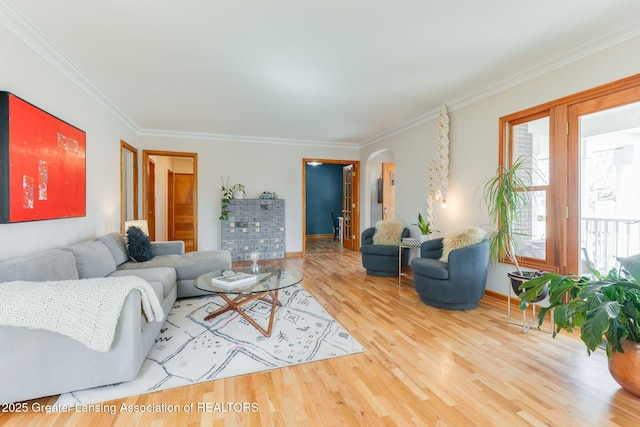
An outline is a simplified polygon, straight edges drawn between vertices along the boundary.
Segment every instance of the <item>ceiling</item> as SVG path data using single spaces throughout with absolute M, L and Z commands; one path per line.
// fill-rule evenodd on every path
M 640 2 L 636 0 L 609 0 L 605 1 L 563 0 L 516 1 L 512 0 L 268 0 L 0 0 L 0 20 L 89 92 L 99 98 L 140 134 L 193 135 L 214 139 L 293 142 L 302 144 L 363 145 L 434 116 L 442 103 L 453 108 L 640 34 Z

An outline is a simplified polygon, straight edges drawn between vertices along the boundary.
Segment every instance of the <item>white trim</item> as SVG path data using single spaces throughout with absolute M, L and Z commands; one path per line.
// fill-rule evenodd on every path
M 520 71 L 505 79 L 472 91 L 462 97 L 449 101 L 450 110 L 458 109 L 523 83 L 580 60 L 604 50 L 622 43 L 640 35 L 640 19 L 635 19 L 625 24 L 572 47 L 559 52 L 552 56 Z
M 635 19 L 629 22 L 572 47 L 559 52 L 552 56 L 508 77 L 466 93 L 460 97 L 445 102 L 450 112 L 464 107 L 530 80 L 614 46 L 620 44 L 640 35 L 640 19 Z M 438 107 L 430 112 L 361 143 L 359 147 L 364 147 L 386 139 L 434 119 L 438 116 Z
M 422 124 L 426 123 L 434 119 L 438 116 L 439 112 L 439 105 L 438 108 L 430 112 L 420 116 L 404 124 L 384 132 L 366 141 L 362 142 L 359 146 L 363 148 L 391 137 L 404 132 Z
M 388 130 L 367 140 L 360 142 L 321 141 L 271 138 L 157 130 L 151 129 L 141 129 L 139 124 L 123 110 L 88 78 L 60 51 L 5 0 L 0 0 L 0 23 L 41 56 L 128 127 L 139 135 L 224 141 L 240 141 L 244 142 L 339 148 L 363 148 L 381 141 L 435 119 L 438 115 L 439 107 L 406 123 Z M 633 20 L 568 49 L 562 51 L 509 77 L 469 92 L 462 96 L 445 102 L 449 107 L 449 111 L 453 111 L 579 60 L 640 35 L 640 19 Z
M 0 0 L 0 23 L 13 33 L 23 42 L 52 65 L 65 76 L 116 117 L 124 124 L 136 133 L 140 126 L 89 79 L 60 51 L 45 37 L 34 28 L 24 17 L 5 1 Z
M 329 148 L 343 148 L 360 149 L 358 143 L 354 142 L 329 141 L 309 140 L 305 140 L 278 138 L 218 134 L 193 132 L 171 131 L 156 129 L 138 129 L 138 136 L 151 136 L 156 137 L 193 139 L 217 141 L 230 142 L 239 142 L 286 145 L 301 146 L 309 146 Z

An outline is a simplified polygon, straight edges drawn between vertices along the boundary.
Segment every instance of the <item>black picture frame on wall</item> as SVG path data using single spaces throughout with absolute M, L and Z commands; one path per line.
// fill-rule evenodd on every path
M 8 144 L 0 143 L 0 194 L 3 196 L 0 196 L 0 224 L 9 222 L 9 204 L 7 198 L 9 194 L 9 148 Z M 0 141 L 8 141 L 9 135 L 9 120 L 0 120 Z M 8 116 L 9 108 L 8 103 L 8 99 L 0 93 L 0 117 Z

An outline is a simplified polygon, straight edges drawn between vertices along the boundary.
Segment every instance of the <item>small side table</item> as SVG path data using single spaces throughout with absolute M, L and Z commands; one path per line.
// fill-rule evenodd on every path
M 401 288 L 402 281 L 402 277 L 405 273 L 402 273 L 402 250 L 406 248 L 413 248 L 414 256 L 417 256 L 417 250 L 421 247 L 421 243 L 419 239 L 411 238 L 403 238 L 401 242 L 398 247 L 399 247 L 399 251 L 398 280 L 398 288 Z

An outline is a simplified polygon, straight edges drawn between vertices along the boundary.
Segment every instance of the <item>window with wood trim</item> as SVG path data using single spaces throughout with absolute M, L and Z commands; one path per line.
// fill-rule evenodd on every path
M 616 152 L 619 160 L 640 157 L 640 74 L 624 79 L 500 118 L 500 164 L 510 166 L 520 155 L 528 158 L 529 169 L 533 177 L 528 206 L 523 211 L 521 223 L 516 225 L 523 236 L 516 243 L 518 258 L 521 265 L 529 268 L 566 273 L 584 273 L 585 256 L 612 258 L 615 263 L 615 256 L 628 256 L 640 251 L 640 209 L 634 214 L 625 213 L 624 218 L 613 220 L 607 216 L 607 224 L 614 223 L 620 225 L 611 231 L 597 228 L 599 223 L 585 225 L 585 221 L 593 222 L 590 216 L 583 215 L 586 206 L 590 206 L 586 191 L 594 191 L 592 181 L 587 179 L 608 172 L 601 162 L 586 161 L 595 150 L 587 151 L 585 139 L 596 131 L 601 139 L 614 140 L 612 132 L 624 133 L 623 145 L 611 143 L 607 147 Z M 628 114 L 606 121 L 616 110 L 624 106 L 624 112 L 633 111 L 637 115 Z M 599 122 L 583 120 L 588 115 L 598 114 Z M 626 192 L 625 198 L 640 198 L 640 192 L 632 194 Z M 598 157 L 613 159 L 611 164 L 616 166 L 615 154 Z M 598 260 L 599 264 L 610 266 L 611 259 Z M 612 168 L 614 174 L 618 171 L 618 187 L 621 183 L 619 169 Z M 629 121 L 620 123 L 628 115 Z M 604 189 L 599 194 L 606 196 Z
M 525 172 L 526 176 L 521 177 L 529 186 L 520 190 L 527 193 L 527 204 L 520 207 L 519 224 L 514 224 L 517 241 L 514 242 L 518 259 L 521 265 L 538 269 L 555 270 L 553 266 L 553 252 L 552 239 L 548 239 L 549 235 L 549 230 L 553 225 L 551 215 L 553 205 L 550 176 L 550 142 L 551 130 L 549 109 L 543 109 L 532 114 L 524 115 L 502 123 L 504 127 L 504 144 L 501 151 L 501 164 L 505 164 L 509 167 L 519 158 L 524 158 Z

